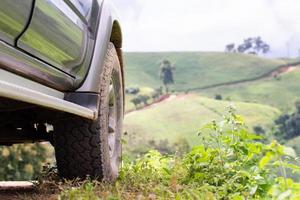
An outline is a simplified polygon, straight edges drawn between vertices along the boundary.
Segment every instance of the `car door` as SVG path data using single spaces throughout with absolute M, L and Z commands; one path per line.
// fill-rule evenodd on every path
M 49 64 L 54 67 L 75 77 L 77 76 L 78 71 L 80 71 L 84 62 L 89 42 L 88 32 L 86 16 L 92 4 L 83 3 L 85 4 L 84 10 L 78 9 L 84 7 L 80 5 L 80 0 L 35 0 L 34 8 L 30 23 L 27 29 L 17 42 L 17 46 L 29 54 Z M 91 2 L 91 0 L 87 0 L 86 2 Z
M 11 45 L 15 45 L 17 38 L 21 35 L 25 28 L 29 20 L 32 8 L 33 2 L 33 0 L 1 0 L 0 3 L 0 40 L 1 40 Z

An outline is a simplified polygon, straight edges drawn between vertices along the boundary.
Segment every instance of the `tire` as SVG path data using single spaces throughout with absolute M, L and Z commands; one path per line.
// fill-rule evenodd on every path
M 88 176 L 94 179 L 100 179 L 110 181 L 117 179 L 121 157 L 121 138 L 123 118 L 123 104 L 124 98 L 123 94 L 122 75 L 120 64 L 115 47 L 110 42 L 105 60 L 103 70 L 99 76 L 100 80 L 100 95 L 98 119 L 94 121 L 87 120 L 76 116 L 69 116 L 59 120 L 54 125 L 54 133 L 55 152 L 58 171 L 60 176 L 67 179 L 79 178 L 83 179 Z

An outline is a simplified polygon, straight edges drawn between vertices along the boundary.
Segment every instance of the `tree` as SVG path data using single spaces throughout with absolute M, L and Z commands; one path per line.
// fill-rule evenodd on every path
M 140 99 L 140 100 L 144 105 L 144 106 L 148 105 L 148 100 L 151 98 L 147 95 L 140 95 L 136 98 Z
M 136 97 L 134 98 L 131 100 L 130 100 L 134 105 L 136 109 L 137 109 L 137 108 L 142 102 L 140 98 Z
M 160 79 L 161 79 L 166 90 L 166 93 L 168 93 L 169 89 L 169 85 L 174 84 L 173 72 L 175 69 L 175 67 L 171 65 L 171 62 L 167 60 L 163 60 L 160 65 L 160 69 L 159 74 Z
M 234 47 L 235 47 L 234 43 L 226 45 L 226 52 L 234 52 L 236 51 L 240 53 L 257 54 L 261 54 L 259 53 L 265 54 L 269 52 L 270 50 L 270 45 L 265 42 L 259 36 L 257 37 L 251 37 L 244 39 L 243 43 L 239 45 L 237 45 L 237 49 L 235 51 Z
M 227 52 L 235 52 L 235 44 L 233 43 L 226 45 L 225 50 Z
M 22 144 L 14 145 L 10 147 L 6 147 L 4 146 L 0 147 L 0 180 L 10 181 L 27 180 L 31 180 L 37 177 L 42 171 L 43 166 L 45 166 L 51 159 L 52 154 L 45 144 L 36 144 Z
M 216 94 L 215 97 L 216 100 L 222 100 L 223 98 L 221 94 Z
M 275 125 L 276 123 L 278 129 L 275 133 L 275 136 L 280 140 L 287 140 L 291 139 L 300 135 L 300 103 L 299 101 L 295 103 L 296 111 L 295 113 L 291 114 L 284 114 L 279 117 L 275 122 Z

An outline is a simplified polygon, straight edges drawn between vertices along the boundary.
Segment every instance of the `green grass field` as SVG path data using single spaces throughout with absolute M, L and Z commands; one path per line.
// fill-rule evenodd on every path
M 141 144 L 153 139 L 157 141 L 160 140 L 167 139 L 172 142 L 179 138 L 186 138 L 190 145 L 195 145 L 201 143 L 200 138 L 196 135 L 200 127 L 214 119 L 219 120 L 222 118 L 222 114 L 226 113 L 226 108 L 232 103 L 224 101 L 219 101 L 207 98 L 194 94 L 180 96 L 147 109 L 130 113 L 125 118 L 125 129 L 128 133 L 128 136 L 125 136 L 125 140 L 130 140 L 129 145 Z M 237 113 L 244 116 L 250 130 L 256 125 L 259 125 L 268 130 L 273 124 L 273 120 L 281 113 L 278 109 L 268 106 L 258 104 L 248 103 L 236 102 L 233 104 L 237 109 Z
M 292 111 L 294 108 L 294 103 L 300 100 L 300 66 L 299 69 L 294 70 L 281 75 L 277 78 L 269 78 L 253 82 L 251 82 L 229 86 L 219 87 L 217 88 L 200 91 L 201 94 L 209 97 L 213 97 L 217 94 L 221 94 L 224 98 L 229 98 L 234 101 L 242 101 L 255 102 L 269 105 L 280 109 L 284 111 Z
M 300 142 L 300 136 L 297 137 L 292 139 L 288 141 L 286 141 L 288 142 L 284 145 L 289 146 L 295 149 L 299 156 L 300 154 L 300 144 L 299 146 Z
M 215 84 L 252 78 L 260 76 L 274 69 L 280 65 L 288 63 L 290 61 L 282 60 L 268 59 L 252 55 L 240 54 L 235 54 L 211 52 L 180 52 L 176 53 L 125 53 L 126 75 L 126 85 L 129 86 L 136 85 L 157 88 L 161 85 L 158 75 L 159 71 L 159 63 L 164 59 L 168 59 L 175 65 L 176 69 L 174 76 L 175 76 L 175 84 L 173 88 L 177 90 L 186 90 Z
M 300 100 L 300 68 L 281 74 L 276 77 L 268 77 L 254 81 L 219 87 L 203 90 L 196 90 L 197 94 L 193 94 L 167 102 L 151 108 L 136 112 L 131 113 L 125 117 L 125 127 L 129 134 L 127 137 L 131 146 L 138 144 L 144 144 L 153 139 L 158 140 L 168 139 L 170 144 L 179 138 L 185 137 L 192 146 L 202 141 L 197 135 L 198 128 L 213 119 L 221 119 L 221 113 L 225 113 L 226 107 L 231 103 L 225 100 L 234 101 L 239 113 L 246 117 L 247 124 L 249 124 L 250 131 L 254 125 L 260 125 L 270 134 L 274 121 L 281 113 L 293 111 L 295 102 Z M 126 76 L 127 86 L 143 86 L 155 88 L 159 87 L 160 83 L 158 77 L 159 61 L 166 58 L 170 60 L 176 66 L 175 79 L 175 84 L 172 89 L 179 90 L 190 90 L 189 89 L 240 80 L 255 78 L 267 73 L 284 64 L 297 62 L 297 59 L 268 59 L 250 55 L 219 53 L 198 53 L 188 52 L 186 53 L 129 53 L 125 54 L 126 60 Z M 212 100 L 217 94 L 221 94 L 224 101 L 220 101 Z M 127 108 L 134 109 L 133 105 L 128 103 L 132 96 L 127 96 Z M 299 143 L 299 138 L 289 142 L 294 145 Z

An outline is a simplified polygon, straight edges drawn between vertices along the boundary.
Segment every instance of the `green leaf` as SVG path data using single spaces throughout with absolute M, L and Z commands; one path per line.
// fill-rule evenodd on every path
M 269 164 L 269 163 L 271 160 L 273 156 L 272 155 L 269 151 L 260 161 L 259 164 L 259 168 L 262 169 L 268 164 Z
M 258 188 L 258 185 L 256 185 L 250 188 L 250 195 L 253 196 L 256 192 Z

